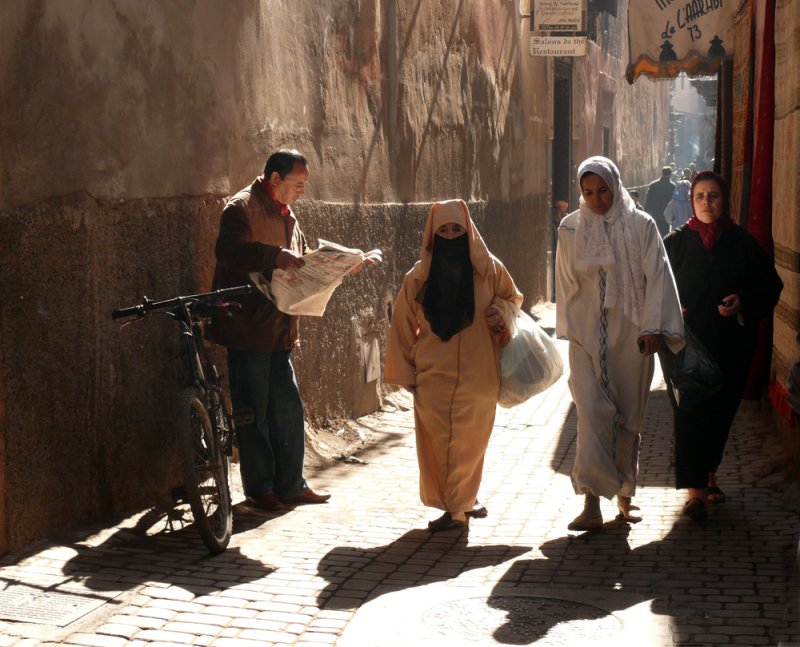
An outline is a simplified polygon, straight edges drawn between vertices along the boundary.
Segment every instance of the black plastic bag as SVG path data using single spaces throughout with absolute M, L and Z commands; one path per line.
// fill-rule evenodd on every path
M 704 345 L 688 326 L 685 326 L 685 335 L 686 345 L 677 354 L 666 348 L 658 352 L 665 381 L 672 394 L 677 407 L 684 410 L 693 410 L 720 391 L 723 384 L 723 373 Z

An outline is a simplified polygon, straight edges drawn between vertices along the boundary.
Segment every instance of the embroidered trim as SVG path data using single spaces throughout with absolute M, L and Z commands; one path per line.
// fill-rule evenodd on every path
M 605 301 L 607 273 L 602 266 L 599 270 L 600 308 L 600 325 L 599 354 L 601 371 L 600 382 L 601 387 L 609 402 L 613 403 L 614 401 L 610 394 L 607 359 L 608 341 L 608 319 L 607 314 L 608 310 L 602 305 Z M 617 414 L 615 414 L 611 427 L 611 455 L 612 461 L 616 466 L 617 456 Z M 620 483 L 623 483 L 623 476 L 618 467 L 617 474 Z
M 604 268 L 600 267 L 599 271 L 600 307 L 600 325 L 599 354 L 601 370 L 601 386 L 609 399 L 613 401 L 610 397 L 607 367 L 608 331 L 608 325 L 607 310 L 602 304 L 604 303 L 606 288 L 606 279 L 607 275 Z
M 669 337 L 677 337 L 682 339 L 685 338 L 685 335 L 674 331 L 667 331 L 660 329 L 654 329 L 650 330 L 641 331 L 640 336 L 645 335 L 661 335 Z

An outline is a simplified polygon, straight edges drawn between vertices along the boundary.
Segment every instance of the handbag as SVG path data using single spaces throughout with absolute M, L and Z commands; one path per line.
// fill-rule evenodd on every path
M 724 377 L 721 370 L 705 346 L 689 327 L 685 325 L 685 347 L 675 354 L 667 348 L 658 353 L 665 381 L 673 397 L 673 401 L 677 407 L 683 410 L 694 410 L 721 390 Z
M 525 401 L 548 388 L 558 380 L 563 371 L 563 361 L 554 341 L 547 332 L 543 329 L 528 315 L 520 311 L 510 326 L 511 336 L 509 342 L 500 352 L 500 390 L 498 404 L 506 409 Z

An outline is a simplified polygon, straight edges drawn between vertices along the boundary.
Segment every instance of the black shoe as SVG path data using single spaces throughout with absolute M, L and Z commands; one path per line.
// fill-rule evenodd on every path
M 454 520 L 451 516 L 449 512 L 446 512 L 437 519 L 428 523 L 427 528 L 429 532 L 437 532 L 455 529 L 463 529 L 468 527 L 468 521 Z
M 486 518 L 488 515 L 488 511 L 486 507 L 476 500 L 473 509 L 465 513 L 467 517 L 476 518 Z

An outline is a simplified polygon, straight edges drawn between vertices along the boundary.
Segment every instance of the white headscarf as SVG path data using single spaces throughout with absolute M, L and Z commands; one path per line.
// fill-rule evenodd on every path
M 613 194 L 612 204 L 607 213 L 602 216 L 592 211 L 581 195 L 576 228 L 576 262 L 581 267 L 603 266 L 607 273 L 604 307 L 622 309 L 626 317 L 636 325 L 640 325 L 645 298 L 645 279 L 642 263 L 640 242 L 636 238 L 632 220 L 636 211 L 635 204 L 622 183 L 618 169 L 612 161 L 597 155 L 586 160 L 580 165 L 577 175 L 579 185 L 582 176 L 590 171 L 601 177 Z

